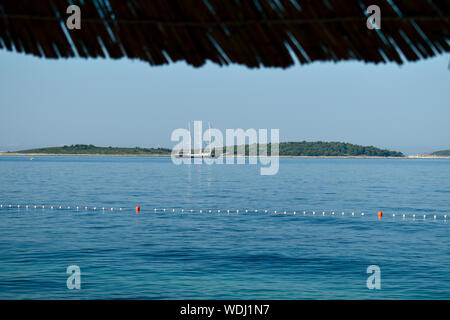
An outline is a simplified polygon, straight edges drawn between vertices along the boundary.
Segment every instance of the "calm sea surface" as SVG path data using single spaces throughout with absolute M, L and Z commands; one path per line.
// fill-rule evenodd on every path
M 332 159 L 280 159 L 280 170 L 276 176 L 261 176 L 256 165 L 173 165 L 170 158 L 117 157 L 64 157 L 36 156 L 32 162 L 28 157 L 0 156 L 0 246 L 0 299 L 82 299 L 95 298 L 198 299 L 450 299 L 450 225 L 443 216 L 450 215 L 450 160 Z M 381 290 L 369 290 L 366 286 L 368 265 L 378 265 L 381 270 Z M 68 290 L 66 268 L 75 264 L 81 268 L 81 290 Z M 263 210 L 296 211 L 301 214 L 273 214 Z M 203 210 L 203 213 L 181 213 L 181 209 Z M 381 222 L 376 217 L 379 209 L 385 213 Z M 154 212 L 153 208 L 167 208 L 166 212 Z M 134 210 L 136 204 L 142 208 L 139 215 Z M 259 212 L 245 213 L 245 209 Z

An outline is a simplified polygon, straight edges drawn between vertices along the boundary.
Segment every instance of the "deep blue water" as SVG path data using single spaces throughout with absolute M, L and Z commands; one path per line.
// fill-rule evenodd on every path
M 274 176 L 260 176 L 258 167 L 253 165 L 209 165 L 174 166 L 169 158 L 111 157 L 60 157 L 38 156 L 31 162 L 28 157 L 0 156 L 0 254 L 0 299 L 80 299 L 95 298 L 198 299 L 450 299 L 450 225 L 443 217 L 450 214 L 450 160 L 368 159 L 280 159 L 280 172 Z M 78 265 L 81 270 L 81 290 L 69 290 L 66 286 L 68 265 Z M 369 290 L 366 286 L 368 265 L 378 265 L 381 270 L 381 290 Z M 300 214 L 274 214 L 272 210 L 296 212 Z M 203 210 L 203 212 L 181 213 L 181 209 Z M 377 210 L 384 210 L 383 220 L 377 220 Z M 166 212 L 154 212 L 153 208 L 167 208 Z M 136 204 L 142 208 L 139 215 L 134 210 Z M 245 214 L 245 209 L 259 211 Z M 221 209 L 221 213 L 206 211 Z

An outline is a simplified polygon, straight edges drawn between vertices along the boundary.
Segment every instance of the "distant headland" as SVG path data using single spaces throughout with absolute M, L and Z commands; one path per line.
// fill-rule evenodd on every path
M 450 158 L 450 150 L 442 150 L 440 151 L 431 152 L 415 155 L 416 156 L 411 156 L 409 157 L 416 158 Z
M 325 142 L 321 141 L 313 142 L 301 141 L 303 142 L 281 142 L 279 145 L 279 155 L 283 157 L 360 157 L 364 158 L 371 157 L 384 157 L 405 158 L 404 154 L 400 152 L 377 148 L 373 146 L 363 146 L 349 143 L 337 142 Z M 113 147 L 102 147 L 91 145 L 77 144 L 68 146 L 49 147 L 1 153 L 3 155 L 95 155 L 99 156 L 103 155 L 118 156 L 170 156 L 172 150 L 167 148 L 143 148 L 137 147 L 133 148 Z M 268 155 L 272 151 L 270 142 L 267 146 Z M 246 155 L 248 155 L 249 145 L 245 145 Z M 234 154 L 237 154 L 237 146 L 235 146 Z M 213 152 L 218 153 L 217 147 Z M 225 146 L 223 152 L 226 153 Z
M 151 156 L 166 155 L 170 155 L 172 149 L 162 148 L 144 148 L 136 147 L 132 148 L 128 147 L 101 147 L 90 144 L 89 145 L 81 144 L 75 144 L 77 145 L 50 147 L 32 149 L 3 153 L 4 154 L 9 154 L 40 155 L 146 155 Z

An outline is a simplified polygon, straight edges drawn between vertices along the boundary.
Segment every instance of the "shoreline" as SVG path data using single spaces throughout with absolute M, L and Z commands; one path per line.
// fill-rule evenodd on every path
M 26 153 L 4 152 L 0 152 L 0 156 L 41 156 L 75 156 L 90 157 L 88 156 L 97 157 L 171 157 L 171 154 L 62 154 L 40 153 Z M 389 156 L 385 157 L 379 156 L 300 156 L 280 155 L 279 158 L 293 158 L 316 159 L 450 159 L 450 156 L 420 156 L 416 155 L 400 157 L 393 157 Z M 236 157 L 242 157 L 240 156 L 233 156 Z M 243 157 L 249 157 L 248 155 Z

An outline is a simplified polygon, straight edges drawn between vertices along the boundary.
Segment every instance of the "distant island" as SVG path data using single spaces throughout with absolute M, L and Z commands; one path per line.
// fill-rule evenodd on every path
M 405 157 L 402 152 L 381 149 L 371 146 L 364 146 L 340 142 L 311 142 L 304 141 L 300 142 L 283 142 L 279 144 L 279 156 L 306 157 Z M 92 145 L 76 144 L 77 145 L 31 149 L 12 152 L 7 152 L 2 154 L 47 155 L 128 155 L 151 156 L 167 156 L 171 154 L 171 149 L 165 148 L 142 148 L 138 147 L 132 148 L 108 147 L 100 147 Z M 267 146 L 268 154 L 270 154 L 272 145 L 269 143 Z M 249 145 L 245 145 L 246 155 L 248 155 L 249 149 Z M 235 155 L 237 152 L 237 146 L 234 147 Z M 217 148 L 212 151 L 217 154 Z M 224 146 L 223 154 L 226 151 Z
M 282 156 L 307 157 L 404 157 L 404 154 L 400 152 L 377 148 L 372 146 L 363 146 L 349 143 L 337 142 L 325 142 L 321 141 L 313 142 L 301 141 L 303 142 L 283 142 L 279 144 L 279 155 Z M 267 146 L 267 154 L 271 154 L 271 142 Z M 249 145 L 245 145 L 246 155 L 248 155 L 249 149 Z M 237 154 L 237 147 L 235 146 L 234 154 Z
M 412 158 L 450 158 L 450 150 L 440 150 L 442 151 L 438 151 L 421 154 L 410 156 Z
M 449 156 L 450 158 L 450 150 L 441 150 L 443 151 L 439 151 L 427 153 L 426 153 L 422 155 L 429 156 L 447 156 L 445 157 Z
M 132 148 L 110 147 L 101 147 L 95 146 L 91 144 L 87 145 L 81 144 L 74 145 L 57 147 L 50 147 L 17 151 L 12 153 L 19 154 L 39 154 L 72 155 L 167 155 L 171 153 L 171 149 L 163 148 L 142 148 L 138 147 Z

